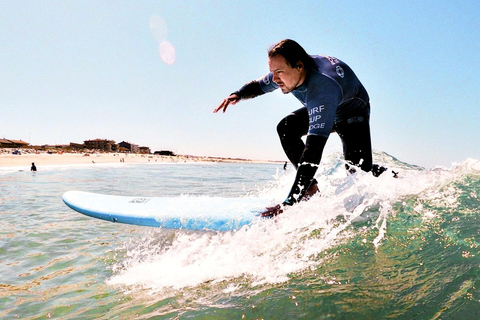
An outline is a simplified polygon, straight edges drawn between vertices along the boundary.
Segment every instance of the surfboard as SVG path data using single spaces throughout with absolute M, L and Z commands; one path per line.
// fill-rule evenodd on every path
M 204 230 L 222 231 L 237 230 L 243 226 L 251 223 L 270 204 L 270 200 L 259 198 L 235 198 L 183 196 L 175 197 L 133 197 L 101 194 L 79 191 L 69 191 L 64 193 L 62 199 L 67 206 L 78 212 L 91 217 L 117 223 L 173 229 Z

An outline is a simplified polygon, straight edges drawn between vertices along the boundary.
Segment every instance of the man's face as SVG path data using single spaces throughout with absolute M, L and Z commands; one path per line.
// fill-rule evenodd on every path
M 278 54 L 268 59 L 268 62 L 270 71 L 273 73 L 273 80 L 279 87 L 283 93 L 289 93 L 304 82 L 306 73 L 303 64 L 299 63 L 298 67 L 292 68 L 287 62 L 285 58 L 281 55 Z

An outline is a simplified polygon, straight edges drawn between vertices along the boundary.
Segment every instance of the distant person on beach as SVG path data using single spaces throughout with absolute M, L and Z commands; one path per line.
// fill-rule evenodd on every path
M 31 170 L 32 171 L 37 171 L 37 169 L 34 163 L 32 161 Z
M 372 171 L 376 177 L 386 169 L 372 164 L 372 153 L 369 123 L 370 114 L 369 94 L 349 66 L 335 57 L 315 55 L 311 56 L 295 41 L 288 39 L 279 42 L 269 49 L 268 56 L 269 73 L 260 79 L 249 82 L 226 98 L 213 112 L 225 111 L 229 105 L 234 105 L 241 100 L 253 98 L 275 90 L 279 88 L 284 94 L 291 93 L 302 103 L 303 107 L 291 113 L 279 122 L 277 130 L 283 148 L 288 158 L 297 171 L 294 183 L 285 201 L 281 204 L 266 209 L 262 216 L 271 217 L 283 212 L 284 206 L 291 206 L 299 201 L 307 199 L 318 191 L 317 182 L 314 177 L 321 160 L 324 147 L 331 132 L 337 132 L 342 142 L 346 168 L 349 173 L 354 173 L 356 166 L 367 172 Z M 301 138 L 306 135 L 306 144 Z

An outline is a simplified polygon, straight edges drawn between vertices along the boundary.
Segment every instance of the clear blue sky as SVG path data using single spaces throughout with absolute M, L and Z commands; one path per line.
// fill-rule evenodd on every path
M 301 106 L 292 96 L 276 92 L 231 106 L 226 114 L 213 114 L 212 110 L 227 96 L 247 82 L 268 72 L 266 52 L 269 46 L 284 38 L 296 39 L 309 53 L 332 55 L 348 63 L 369 91 L 372 105 L 372 141 L 374 149 L 385 151 L 406 162 L 428 167 L 447 166 L 470 157 L 480 159 L 480 5 L 478 1 L 152 1 L 24 1 L 0 0 L 0 137 L 25 140 L 33 144 L 65 144 L 98 138 L 129 142 L 149 146 L 154 150 L 167 149 L 183 154 L 286 160 L 276 135 L 276 124 L 285 115 Z M 331 134 L 326 152 L 340 147 L 338 135 Z M 162 61 L 159 49 L 161 40 L 166 50 Z

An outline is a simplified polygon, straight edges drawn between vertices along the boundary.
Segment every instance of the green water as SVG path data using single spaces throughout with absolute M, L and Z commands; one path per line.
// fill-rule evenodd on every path
M 271 165 L 197 165 L 46 168 L 37 172 L 5 172 L 0 175 L 0 213 L 3 222 L 0 228 L 0 318 L 5 319 L 480 319 L 480 221 L 480 166 L 473 160 L 453 169 L 425 170 L 391 160 L 388 167 L 402 169 L 403 179 L 384 178 L 378 182 L 383 189 L 372 189 L 370 176 L 348 182 L 339 170 L 318 178 L 325 186 L 322 197 L 299 207 L 278 220 L 231 233 L 192 232 L 156 229 L 115 224 L 94 220 L 71 211 L 61 201 L 62 192 L 73 189 L 118 194 L 176 194 L 171 187 L 172 183 L 182 193 L 204 194 L 206 189 L 216 195 L 240 195 L 255 192 L 277 198 L 283 196 L 292 176 L 291 172 L 284 173 Z M 346 209 L 353 200 L 355 207 L 372 199 L 357 217 L 354 209 Z M 201 182 L 194 187 L 190 176 Z M 168 187 L 158 182 L 160 175 Z

